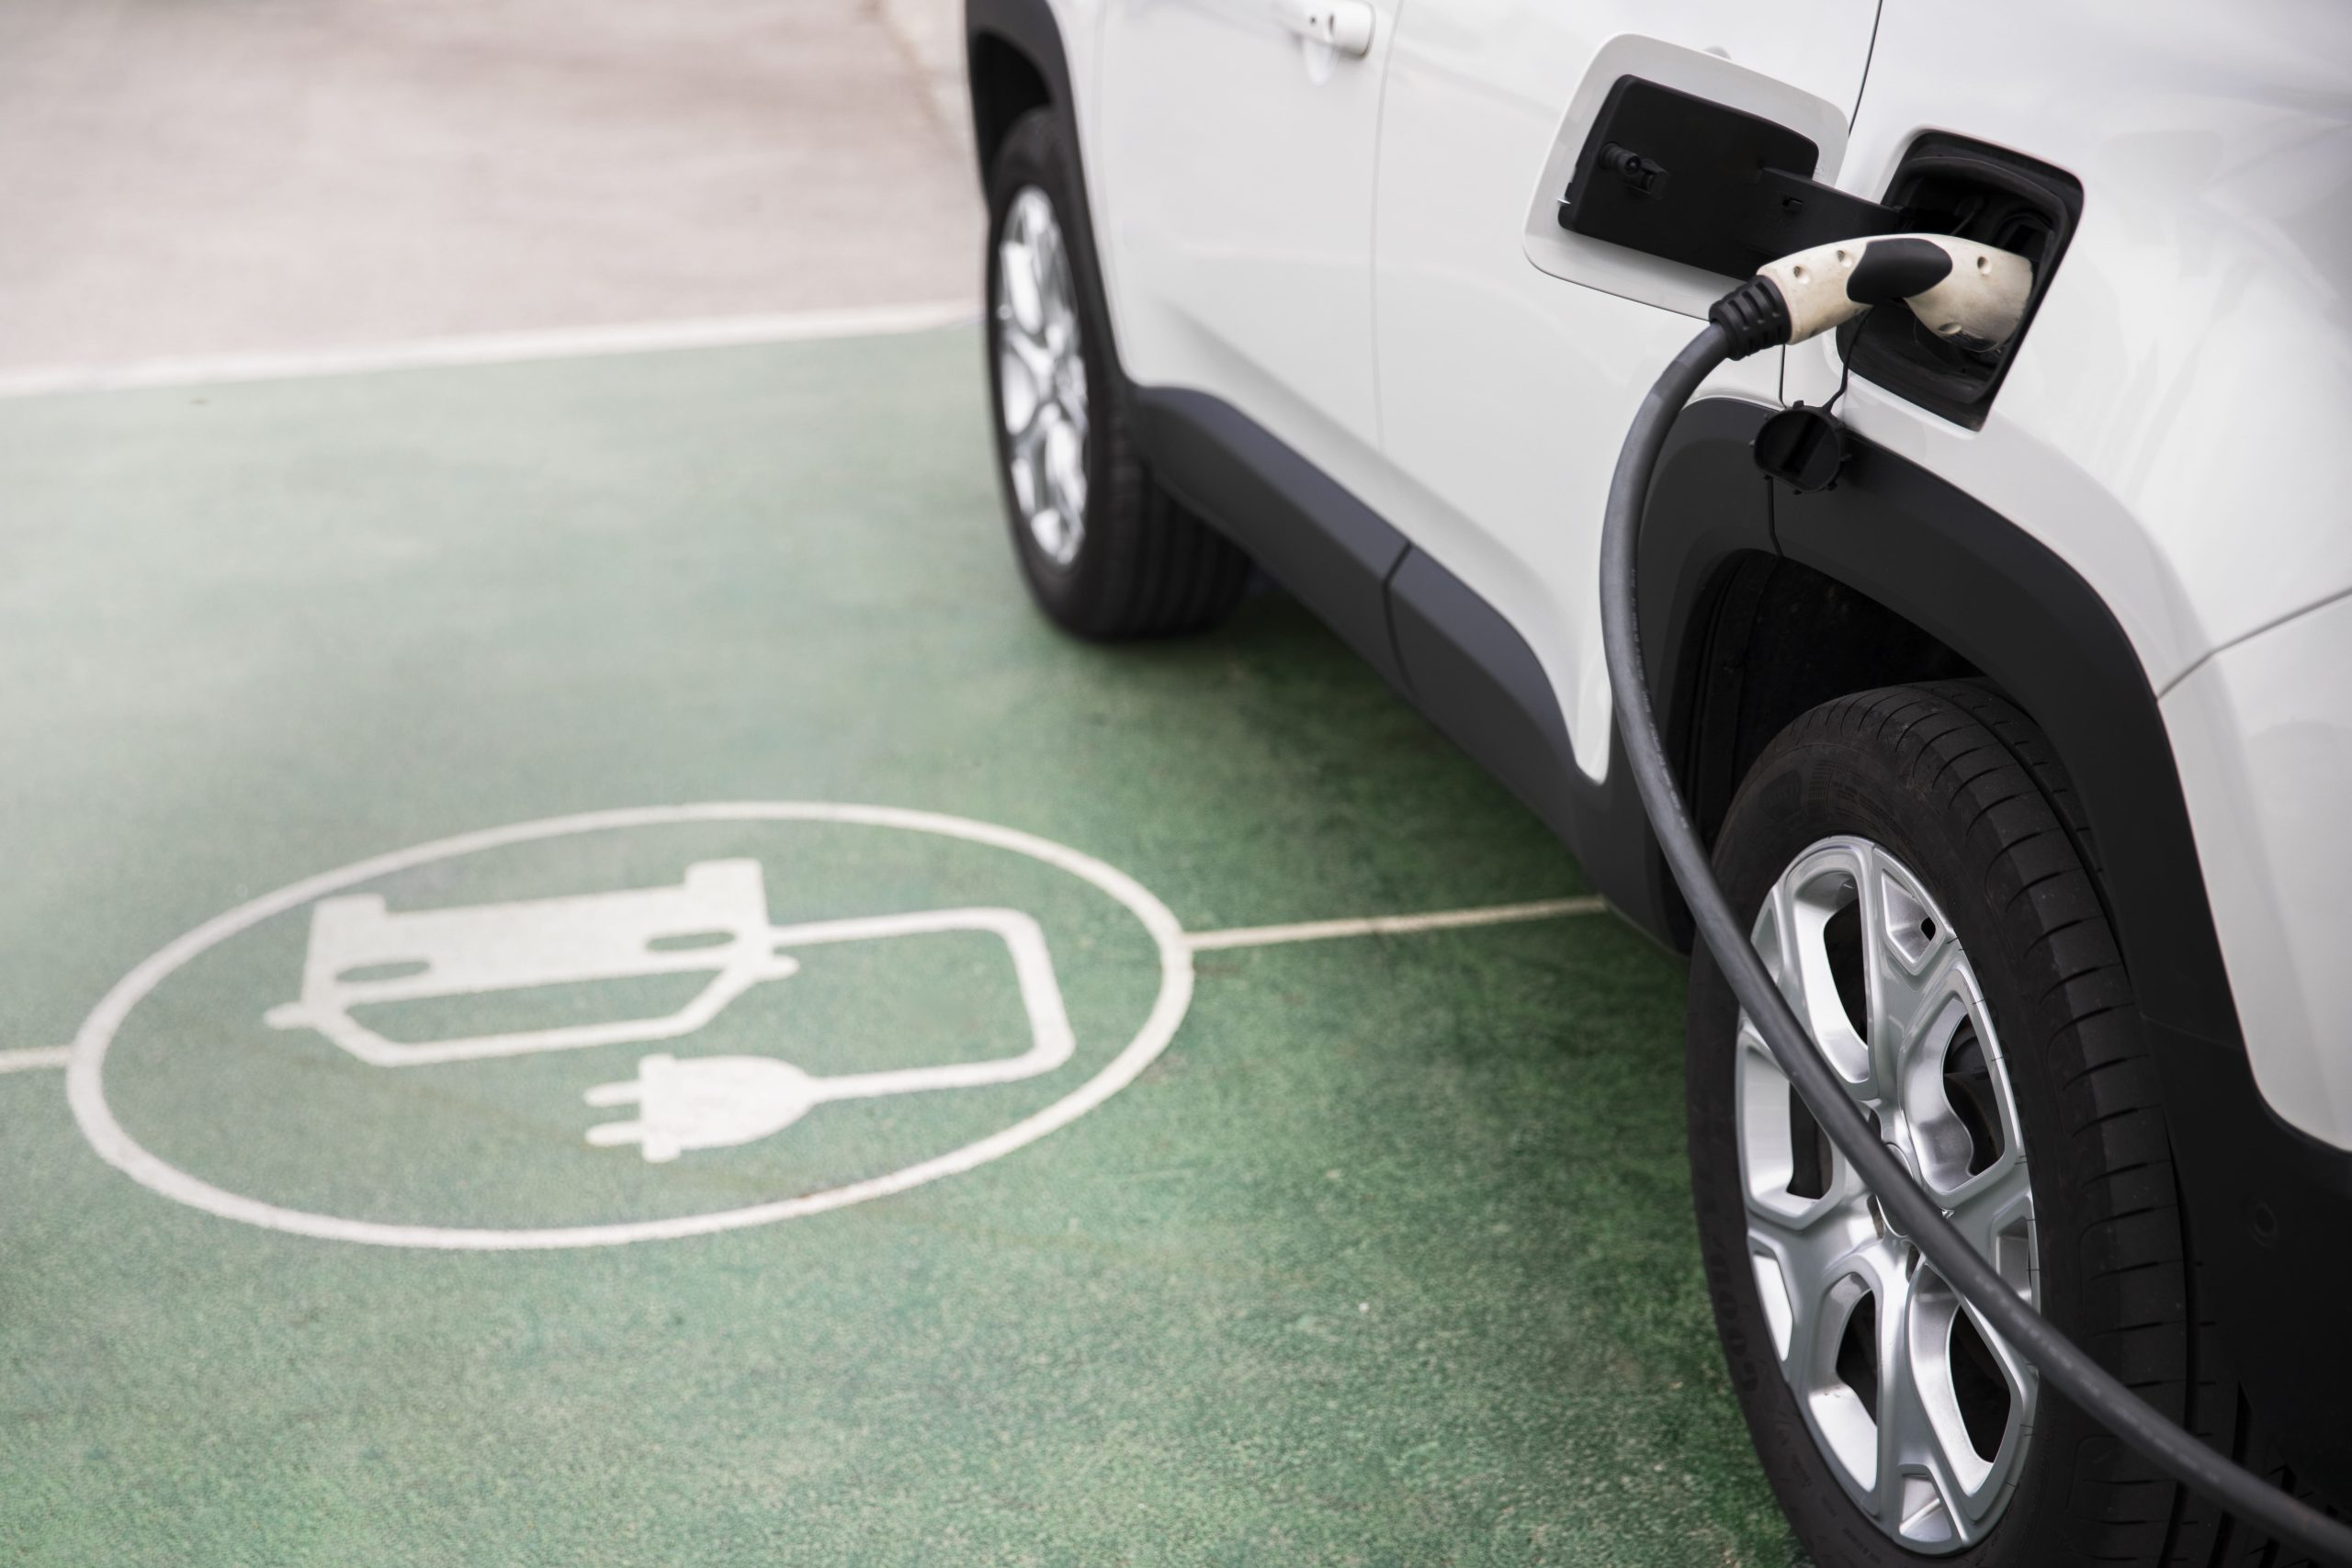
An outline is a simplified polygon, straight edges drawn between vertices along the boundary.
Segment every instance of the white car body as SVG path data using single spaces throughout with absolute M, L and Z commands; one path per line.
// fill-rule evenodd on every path
M 1819 150 L 1813 178 L 1868 201 L 1883 201 L 1924 138 L 1962 138 L 2075 182 L 2080 198 L 2059 263 L 1974 429 L 1859 372 L 1838 409 L 1849 431 L 1923 485 L 1965 499 L 1953 527 L 2016 534 L 2005 558 L 2049 556 L 2064 592 L 2018 589 L 2058 623 L 2098 621 L 2116 652 L 2114 707 L 2138 708 L 2154 860 L 2099 827 L 2110 909 L 2164 1061 L 2184 1190 L 2225 1289 L 2249 1320 L 2352 1252 L 2352 10 L 2320 0 L 2067 6 L 1997 0 L 1960 10 L 1914 0 L 1819 0 L 1793 8 L 1691 0 L 967 0 L 983 160 L 992 127 L 1023 102 L 1053 101 L 1068 117 L 1081 153 L 1094 248 L 1125 381 L 1213 405 L 1280 445 L 1404 543 L 1374 581 L 1369 638 L 1190 490 L 1171 445 L 1162 465 L 1175 491 L 1232 534 L 1459 739 L 1418 676 L 1402 680 L 1408 571 L 1484 604 L 1532 656 L 1564 790 L 1623 807 L 1599 617 L 1598 553 L 1603 500 L 1620 445 L 1644 393 L 1733 279 L 1562 227 L 1559 209 L 1613 83 L 1632 74 L 1802 131 Z M 1722 367 L 1702 396 L 1760 411 L 1824 402 L 1839 386 L 1839 348 L 1828 336 Z M 2324 1339 L 2341 1376 L 2352 1370 L 2333 1319 L 2239 1345 L 2256 1382 L 2285 1388 Z M 2019 695 L 2088 799 L 2104 764 L 2087 720 L 2071 740 Z M 992 39 L 1035 64 L 1028 97 L 991 85 Z M 1807 519 L 1842 515 L 1850 540 L 1858 499 L 1842 514 L 1770 503 L 1775 554 Z M 1565 831 L 1603 889 L 1623 897 L 1595 862 L 1627 832 L 1621 814 L 1607 838 Z M 2190 934 L 2133 953 L 2133 932 L 2171 922 Z M 1360 54 L 1306 34 L 1369 36 Z M 1297 476 L 1230 494 L 1299 492 Z M 1975 595 L 1998 578 L 1954 578 L 1951 592 Z M 1839 579 L 1866 596 L 1868 569 Z
M 1842 408 L 1850 426 L 1979 497 L 2064 557 L 2113 609 L 2164 703 L 2256 1082 L 2282 1119 L 2342 1149 L 2352 1138 L 2352 612 L 2294 628 L 2298 656 L 2270 657 L 2255 640 L 2352 589 L 2352 446 L 2335 428 L 2352 403 L 2352 13 L 2290 6 L 2267 28 L 2237 7 L 2168 6 L 2158 28 L 2132 8 L 1976 7 L 1972 33 L 2035 36 L 2035 69 L 1988 96 L 1982 72 L 1953 68 L 1950 23 L 1935 8 L 1829 0 L 1793 27 L 1785 12 L 1737 4 L 1380 3 L 1370 52 L 1353 60 L 1290 34 L 1262 0 L 1057 0 L 1072 74 L 1104 270 L 1127 373 L 1141 383 L 1204 388 L 1246 410 L 1502 610 L 1542 660 L 1587 773 L 1605 773 L 1611 719 L 1600 654 L 1596 561 L 1607 474 L 1637 401 L 1723 285 L 1628 253 L 1550 271 L 1529 252 L 1530 204 L 1553 201 L 1606 85 L 1629 68 L 1670 83 L 1832 128 L 1816 178 L 1871 195 L 1920 131 L 1952 125 L 2073 170 L 2093 193 L 2079 233 L 1984 429 L 1970 432 L 1858 381 Z M 1837 386 L 1836 349 L 1825 340 L 1727 367 L 1710 389 L 1818 405 Z

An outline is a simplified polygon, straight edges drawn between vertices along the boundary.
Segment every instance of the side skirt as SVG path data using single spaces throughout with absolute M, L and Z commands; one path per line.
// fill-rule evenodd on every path
M 1615 755 L 1606 781 L 1596 784 L 1577 764 L 1562 715 L 1534 650 L 1491 604 L 1318 468 L 1227 403 L 1187 389 L 1137 389 L 1137 430 L 1160 481 L 1250 554 L 1266 572 L 1308 606 L 1441 730 L 1514 793 L 1567 844 L 1603 895 L 1644 930 L 1672 943 L 1674 921 L 1647 821 Z

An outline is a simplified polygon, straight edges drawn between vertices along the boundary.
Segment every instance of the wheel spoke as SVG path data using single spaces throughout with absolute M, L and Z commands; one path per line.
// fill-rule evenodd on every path
M 1938 1274 L 1923 1268 L 1909 1341 L 1912 1395 L 1917 1405 L 1917 1428 L 1906 1440 L 1909 1464 L 1931 1476 L 1953 1533 L 1962 1544 L 1976 1540 L 1988 1529 L 2016 1476 L 2035 1390 L 2035 1373 Z M 1980 1361 L 1961 1348 L 1962 1335 L 1991 1354 L 2005 1403 L 1996 1421 L 1989 1418 Z M 1974 1404 L 1978 1424 L 1973 1427 L 1962 1402 Z
M 1892 1300 L 1882 1299 L 1877 1320 L 1879 1380 L 1876 1392 L 1878 1437 L 1874 1494 L 1881 1520 L 1899 1522 L 1904 1516 L 1904 1471 L 1907 1461 L 1915 1461 L 1933 1438 L 1918 1398 L 1917 1373 L 1910 1353 L 1910 1311 L 1914 1294 L 1905 1282 L 1892 1293 Z
M 1868 1019 L 1873 1078 L 1889 1096 L 1899 1095 L 1904 1075 L 1924 1037 L 1939 1019 L 1942 1006 L 1955 1000 L 1953 994 L 1961 956 L 1957 946 L 1948 946 L 1930 958 L 1926 967 L 1916 974 L 1901 966 L 1881 942 L 1867 950 L 1872 961 L 1870 976 Z
M 2012 1415 L 2030 1408 L 2038 1385 L 2039 1372 L 1997 1334 L 1975 1308 L 1954 1293 L 1960 1310 L 1965 1314 L 1991 1354 L 2010 1398 Z M 2003 1461 L 2014 1456 L 2006 1453 L 1996 1456 L 1992 1481 L 1998 1482 L 2006 1478 Z
M 1778 1269 L 1789 1311 L 1789 1333 L 1783 1362 L 1792 1384 L 1804 1389 L 1818 1382 L 1823 1355 L 1835 1356 L 1820 1344 L 1832 1293 L 1839 1281 L 1865 1269 L 1866 1260 L 1858 1255 L 1877 1243 L 1866 1212 L 1858 1202 L 1826 1201 L 1794 1215 L 1775 1209 L 1751 1195 L 1748 1203 L 1748 1229 L 1751 1249 L 1770 1258 Z
M 1002 320 L 1023 334 L 1034 336 L 1042 330 L 1043 316 L 1032 247 L 1011 235 L 1000 248 L 999 271 Z
M 1880 1436 L 1875 1493 L 1880 1521 L 1904 1540 L 1927 1547 L 1946 1547 L 1969 1541 L 1979 1532 L 1941 1432 L 1928 1408 L 1921 1374 L 1933 1371 L 1916 1361 L 1913 1314 L 1920 1303 L 1920 1292 L 1905 1293 L 1902 1311 L 1881 1318 L 1883 1369 L 1879 1395 Z
M 1018 436 L 1032 429 L 1047 400 L 1047 389 L 1040 380 L 1018 339 L 1018 328 L 1008 320 L 1000 334 L 999 374 L 1000 419 L 1008 435 Z
M 1063 539 L 1056 558 L 1063 558 L 1074 552 L 1082 538 L 1087 491 L 1082 439 L 1065 420 L 1057 420 L 1047 434 L 1041 454 L 1049 493 L 1061 518 Z
M 1017 506 L 1025 518 L 1033 513 L 1040 504 L 1042 490 L 1041 478 L 1037 468 L 1035 442 L 1033 436 L 1036 426 L 1033 423 L 1031 430 L 1015 442 L 1007 456 L 1007 469 Z
M 1040 407 L 1035 416 L 1015 435 L 1012 444 L 1012 454 L 1014 461 L 1025 465 L 1037 465 L 1041 460 L 1044 446 L 1058 418 L 1058 409 L 1047 401 Z
M 1001 290 L 1013 320 L 1032 337 L 1042 337 L 1049 308 L 1042 254 L 1052 221 L 1050 203 L 1034 188 L 1016 195 L 1007 219 L 1000 256 L 1000 277 Z
M 2021 1153 L 2014 1145 L 1991 1167 L 1972 1178 L 1947 1200 L 1951 1221 L 1980 1254 L 1995 1264 L 2021 1293 L 2031 1299 L 2030 1279 L 2012 1278 L 2012 1259 L 2003 1257 L 2013 1243 L 2021 1250 L 2033 1213 L 2030 1168 Z
M 1040 547 L 1049 557 L 1058 561 L 1066 558 L 1071 548 L 1068 516 L 1057 506 L 1049 505 L 1035 512 L 1029 518 L 1030 527 Z
M 1065 241 L 1057 226 L 1040 232 L 1034 253 L 1040 303 L 1040 336 L 1057 351 L 1076 340 L 1075 302 Z
M 1995 1472 L 1976 1455 L 1952 1397 L 1949 1357 L 1950 1323 L 1959 1300 L 1931 1269 L 1919 1269 L 1904 1294 L 1902 1308 L 1882 1349 L 1887 1359 L 1881 1387 L 1880 1467 L 1876 1495 L 1882 1523 L 1913 1546 L 1947 1550 L 1972 1543 L 1983 1535 L 2007 1472 Z
M 1043 332 L 1022 325 L 1016 318 L 1009 321 L 1004 341 L 1008 350 L 1018 356 L 1042 393 L 1049 394 L 1053 390 L 1056 356 Z
M 1758 914 L 1751 933 L 1751 942 L 1765 967 L 1793 1009 L 1803 1013 L 1803 976 L 1794 961 L 1789 934 L 1792 925 L 1790 895 L 1784 882 L 1774 886 Z
M 1863 1196 L 1849 1164 L 1826 1138 L 1750 1021 L 1741 1018 L 1738 1027 L 1736 1094 L 1746 1191 L 1752 1208 L 1781 1224 L 1811 1223 L 1830 1207 L 1858 1205 Z
M 1807 929 L 1817 924 L 1800 905 L 1790 877 L 1784 877 L 1771 890 L 1752 928 L 1751 941 L 1793 1012 L 1807 1025 L 1807 1034 L 1824 1045 L 1834 1065 L 1839 1065 L 1828 1046 L 1834 1042 L 1823 1012 L 1838 1013 L 1841 1007 L 1827 978 L 1826 960 L 1819 952 L 1818 932 Z M 1851 1073 L 1841 1069 L 1840 1077 L 1850 1080 Z
M 1800 856 L 1776 884 L 1768 904 L 1777 965 L 1774 977 L 1826 1059 L 1855 1099 L 1867 1102 L 1880 1097 L 1868 1047 L 1850 1019 L 1839 987 L 1839 965 L 1830 952 L 1830 933 L 1840 911 L 1853 903 L 1865 868 L 1854 847 L 1846 840 L 1826 840 Z

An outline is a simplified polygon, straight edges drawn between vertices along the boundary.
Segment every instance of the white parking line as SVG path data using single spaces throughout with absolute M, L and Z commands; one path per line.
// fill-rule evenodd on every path
M 72 1048 L 68 1046 L 28 1048 L 0 1051 L 0 1074 L 45 1068 L 64 1068 L 68 1064 Z
M 1372 917 L 1187 933 L 1185 942 L 1194 952 L 1371 935 L 1408 934 L 1424 931 L 1534 920 L 1601 913 L 1607 909 L 1606 901 L 1595 895 L 1411 915 Z
M 844 310 L 465 335 L 311 352 L 163 359 L 112 366 L 61 366 L 0 371 L 0 399 L 71 392 L 209 385 L 409 369 L 906 333 L 976 321 L 978 311 L 970 302 L 943 300 Z

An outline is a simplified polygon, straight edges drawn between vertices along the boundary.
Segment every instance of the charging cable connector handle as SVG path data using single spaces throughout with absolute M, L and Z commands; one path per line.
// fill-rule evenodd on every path
M 1650 702 L 1637 617 L 1636 544 L 1652 479 L 1674 420 L 1721 363 L 1831 329 L 1894 290 L 1939 337 L 1965 336 L 1996 347 L 2016 334 L 2031 286 L 2029 264 L 1945 235 L 1847 241 L 1783 257 L 1714 304 L 1707 326 L 1668 366 L 1639 407 L 1618 458 L 1603 515 L 1600 571 L 1604 660 L 1630 773 L 1670 871 L 1736 998 L 1822 1130 L 1939 1275 L 2058 1390 L 2150 1461 L 2254 1525 L 2328 1562 L 2352 1568 L 2352 1529 L 2231 1460 L 2156 1410 L 2032 1308 L 1973 1247 L 1892 1153 L 1841 1085 L 1752 946 L 1747 924 L 1730 907 L 1684 802 Z M 1925 242 L 1939 254 L 1934 261 L 1908 242 Z
M 1997 348 L 2014 336 L 2021 325 L 2033 286 L 2033 266 L 2022 256 L 1953 235 L 1909 234 L 1834 242 L 1775 260 L 1714 306 L 1709 317 L 1731 335 L 1734 359 L 1766 348 L 1798 343 L 1832 330 L 1873 306 L 1901 302 L 1937 337 L 1977 351 Z

